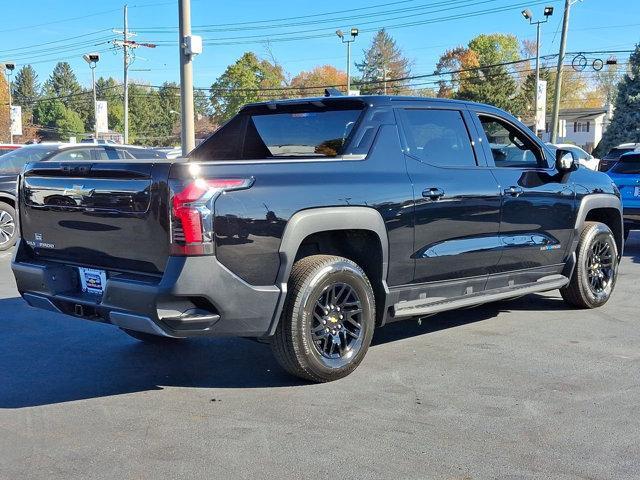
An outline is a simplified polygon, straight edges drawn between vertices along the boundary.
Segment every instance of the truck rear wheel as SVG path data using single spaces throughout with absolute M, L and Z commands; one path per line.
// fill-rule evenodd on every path
M 565 302 L 579 308 L 594 308 L 604 305 L 610 297 L 616 283 L 618 267 L 618 253 L 614 237 L 610 229 L 604 224 L 597 222 L 587 222 L 582 231 L 577 249 L 577 259 L 576 266 L 569 284 L 559 290 Z
M 275 357 L 283 368 L 293 375 L 315 382 L 327 382 L 346 377 L 360 364 L 370 345 L 375 325 L 375 299 L 372 287 L 365 273 L 357 264 L 343 257 L 324 255 L 314 255 L 300 260 L 294 264 L 288 284 L 288 297 L 279 323 L 271 343 Z

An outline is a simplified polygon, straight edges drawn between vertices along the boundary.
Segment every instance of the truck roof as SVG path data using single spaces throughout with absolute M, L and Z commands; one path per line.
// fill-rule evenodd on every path
M 275 105 L 285 105 L 302 103 L 336 101 L 336 102 L 345 101 L 359 101 L 371 105 L 389 105 L 395 102 L 415 102 L 464 105 L 481 105 L 492 108 L 492 106 L 469 101 L 429 97 L 407 96 L 373 95 L 343 96 L 331 95 L 329 96 L 295 98 L 287 99 L 269 100 L 247 104 L 243 108 L 249 107 Z

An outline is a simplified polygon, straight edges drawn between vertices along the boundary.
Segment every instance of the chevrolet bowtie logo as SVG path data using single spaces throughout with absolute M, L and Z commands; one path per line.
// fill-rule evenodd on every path
M 64 190 L 64 195 L 78 197 L 76 196 L 85 197 L 89 197 L 94 193 L 94 189 L 85 189 L 83 185 L 74 185 L 73 188 L 68 188 Z

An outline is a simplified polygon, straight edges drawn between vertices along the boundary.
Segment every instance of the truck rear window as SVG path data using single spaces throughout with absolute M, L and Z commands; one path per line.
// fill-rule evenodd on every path
M 309 105 L 286 106 L 278 105 L 274 111 L 268 111 L 268 108 L 243 111 L 227 123 L 192 152 L 189 157 L 199 160 L 237 160 L 330 157 L 342 155 L 350 135 L 362 112 L 361 106 L 349 101 L 345 108 L 331 108 Z

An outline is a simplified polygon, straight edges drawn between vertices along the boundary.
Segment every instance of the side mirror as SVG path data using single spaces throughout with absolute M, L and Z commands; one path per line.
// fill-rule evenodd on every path
M 578 160 L 571 151 L 560 149 L 556 149 L 556 167 L 559 172 L 568 172 L 574 170 L 578 168 Z

